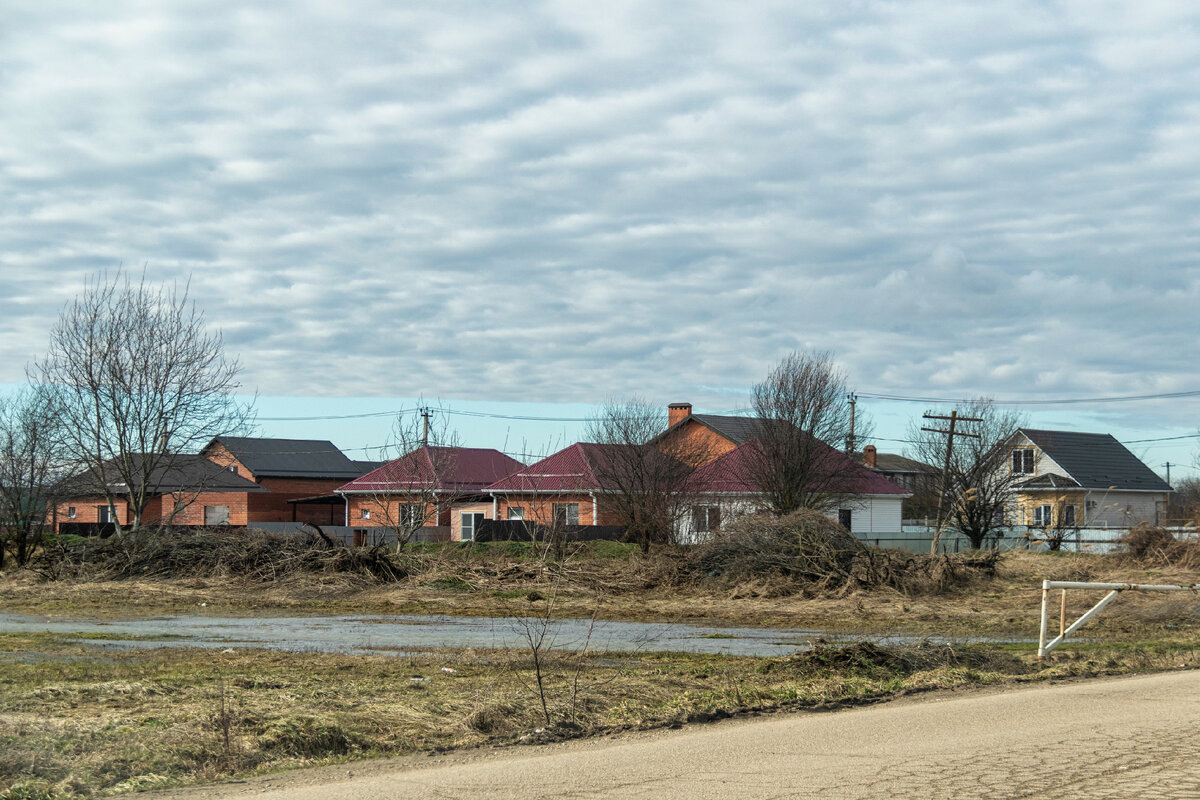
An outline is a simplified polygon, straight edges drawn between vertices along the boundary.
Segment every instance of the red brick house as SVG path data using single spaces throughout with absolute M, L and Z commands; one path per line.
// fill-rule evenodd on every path
M 604 496 L 617 490 L 604 476 L 609 458 L 607 451 L 616 446 L 591 443 L 576 443 L 529 466 L 521 469 L 487 487 L 487 491 L 495 498 L 497 518 L 505 520 L 526 520 L 546 525 L 556 522 L 568 525 L 594 525 L 615 526 L 623 524 L 612 507 L 605 508 Z
M 199 454 L 266 491 L 247 495 L 248 523 L 301 521 L 319 524 L 342 524 L 345 515 L 343 498 L 335 493 L 338 488 L 366 472 L 371 467 L 350 459 L 330 441 L 239 437 L 221 437 L 214 438 Z
M 179 455 L 171 459 L 169 464 L 152 472 L 150 478 L 153 495 L 143 513 L 142 525 L 170 524 L 183 526 L 218 525 L 244 526 L 249 522 L 252 499 L 270 493 L 267 489 L 198 455 Z M 108 489 L 115 499 L 111 506 L 94 478 L 85 475 L 67 485 L 64 499 L 51 509 L 51 526 L 55 533 L 73 533 L 85 535 L 104 534 L 116 523 L 128 525 L 132 516 L 127 487 L 115 477 L 108 482 Z
M 374 543 L 384 529 L 406 541 L 423 529 L 439 529 L 421 535 L 426 538 L 448 538 L 454 541 L 471 541 L 480 520 L 495 518 L 496 506 L 486 487 L 523 466 L 520 462 L 494 449 L 457 447 L 423 446 L 338 487 L 337 494 L 345 498 L 345 524 L 359 531 L 356 543 Z

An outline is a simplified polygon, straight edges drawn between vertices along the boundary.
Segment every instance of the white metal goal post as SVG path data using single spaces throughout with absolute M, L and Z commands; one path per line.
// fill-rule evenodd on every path
M 1084 625 L 1114 600 L 1124 591 L 1144 591 L 1159 592 L 1188 591 L 1195 592 L 1200 591 L 1200 583 L 1191 586 L 1057 581 L 1043 580 L 1038 659 L 1043 658 L 1065 641 L 1066 637 Z M 1068 589 L 1108 590 L 1107 594 L 1089 610 L 1082 615 L 1068 627 L 1066 623 L 1066 598 Z M 1052 589 L 1061 589 L 1061 597 L 1059 614 L 1060 632 L 1054 639 L 1047 641 L 1049 594 Z

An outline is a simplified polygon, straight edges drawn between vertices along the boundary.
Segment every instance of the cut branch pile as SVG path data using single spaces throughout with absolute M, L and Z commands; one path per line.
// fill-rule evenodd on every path
M 256 531 L 233 531 L 196 528 L 181 528 L 176 530 L 148 531 L 123 537 L 80 540 L 71 544 L 48 548 L 35 568 L 50 577 L 92 580 L 117 580 L 134 578 L 233 577 L 266 582 L 299 573 L 352 575 L 374 582 L 393 582 L 407 577 L 409 571 L 386 553 L 371 549 L 342 547 L 316 535 L 288 536 Z
M 1200 568 L 1200 543 L 1193 541 L 1180 541 L 1164 528 L 1143 523 L 1134 527 L 1119 540 L 1129 558 L 1142 564 L 1150 564 L 1160 566 L 1173 566 L 1187 568 Z
M 924 555 L 868 548 L 839 525 L 818 512 L 804 509 L 785 516 L 759 515 L 744 517 L 724 527 L 703 545 L 698 546 L 680 566 L 680 580 L 716 581 L 732 587 L 736 596 L 785 596 L 797 593 L 843 594 L 858 589 L 890 588 L 909 594 L 936 593 L 979 576 L 992 576 L 995 570 L 996 555 Z

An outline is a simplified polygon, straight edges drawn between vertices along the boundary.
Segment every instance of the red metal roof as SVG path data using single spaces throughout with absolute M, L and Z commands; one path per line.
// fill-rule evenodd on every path
M 752 439 L 697 469 L 692 475 L 691 486 L 693 491 L 709 493 L 744 493 L 757 494 L 761 491 L 754 481 L 756 469 L 755 461 L 763 457 L 761 447 L 757 439 Z M 908 495 L 907 491 L 859 464 L 842 453 L 827 446 L 826 457 L 831 459 L 831 469 L 847 479 L 846 492 L 861 495 Z
M 338 492 L 395 492 L 400 493 L 432 490 L 462 493 L 480 492 L 498 479 L 523 468 L 520 462 L 494 449 L 476 448 L 424 446 L 390 462 L 338 488 Z
M 612 474 L 610 452 L 621 445 L 605 445 L 593 443 L 576 443 L 529 466 L 525 467 L 486 487 L 489 492 L 542 492 L 601 491 L 617 488 L 599 476 L 607 472 Z

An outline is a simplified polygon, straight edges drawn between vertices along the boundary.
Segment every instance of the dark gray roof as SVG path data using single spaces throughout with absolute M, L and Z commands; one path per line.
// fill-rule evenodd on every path
M 740 445 L 759 436 L 761 423 L 760 418 L 706 414 L 694 414 L 682 420 L 692 419 L 705 425 L 734 443 Z
M 269 490 L 199 455 L 187 454 L 166 457 L 155 455 L 157 459 L 165 459 L 165 463 L 151 469 L 149 484 L 156 493 L 180 491 L 234 492 L 265 492 Z M 82 475 L 67 482 L 63 487 L 66 492 L 76 495 L 88 495 L 102 492 L 95 479 L 88 475 Z M 104 466 L 104 479 L 115 494 L 123 494 L 129 492 L 122 482 L 118 471 L 111 461 Z M 146 457 L 137 454 L 129 456 L 137 462 Z M 140 466 L 135 466 L 134 472 L 140 472 Z
M 920 461 L 895 454 L 876 452 L 876 464 L 873 469 L 877 472 L 926 474 L 936 474 L 940 471 L 935 467 Z M 863 453 L 859 452 L 852 454 L 856 461 L 863 463 Z
M 212 440 L 226 448 L 257 477 L 295 477 L 353 479 L 363 475 L 365 470 L 359 465 L 351 460 L 330 441 L 235 437 L 222 437 Z
M 1113 487 L 1119 490 L 1171 491 L 1170 486 L 1112 436 L 1105 434 L 1023 429 L 1019 430 L 1060 466 L 1081 487 L 1087 489 L 1106 489 Z
M 939 472 L 937 468 L 923 462 L 896 454 L 882 453 L 876 453 L 876 470 L 890 472 L 928 474 L 935 474 Z

